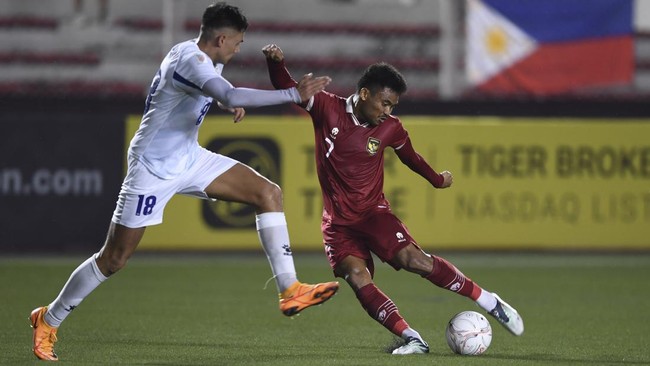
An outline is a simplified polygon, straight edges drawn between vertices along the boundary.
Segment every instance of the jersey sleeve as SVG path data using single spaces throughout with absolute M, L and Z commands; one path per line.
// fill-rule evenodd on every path
M 267 58 L 267 65 L 271 82 L 275 89 L 284 89 L 294 87 L 298 84 L 292 77 L 286 67 L 284 60 L 278 62 Z
M 200 92 L 207 81 L 220 76 L 217 72 L 211 60 L 203 52 L 197 51 L 193 51 L 183 55 L 182 55 L 173 74 L 173 82 L 175 86 L 188 92 Z
M 408 133 L 404 128 L 399 119 L 395 117 L 396 122 L 391 141 L 390 146 L 394 149 L 398 149 L 406 143 L 409 138 Z
M 267 58 L 267 65 L 272 85 L 277 89 L 281 89 L 293 87 L 296 87 L 298 83 L 293 79 L 287 68 L 284 60 L 277 61 Z M 328 101 L 328 93 L 323 91 L 316 94 L 307 101 L 303 103 L 298 103 L 298 105 L 305 109 L 312 117 L 312 122 L 316 125 L 318 125 L 322 118 L 319 118 L 320 112 L 324 109 L 323 107 Z
M 428 181 L 432 185 L 437 188 L 441 187 L 444 181 L 444 177 L 433 169 L 420 154 L 417 153 L 414 149 L 406 131 L 400 124 L 400 128 L 403 133 L 402 138 L 398 138 L 395 145 L 390 145 L 395 149 L 395 153 L 403 164 L 407 166 L 413 171 L 417 173 Z M 402 141 L 401 144 L 398 142 Z
M 238 88 L 234 87 L 220 76 L 207 81 L 202 89 L 203 93 L 222 103 L 225 106 L 230 108 L 241 107 L 258 107 L 292 102 L 299 103 L 301 100 L 299 94 L 295 88 L 275 90 L 262 90 L 246 88 Z
M 327 118 L 328 114 L 332 113 L 336 108 L 338 97 L 330 92 L 322 91 L 313 96 L 305 103 L 300 105 L 309 113 L 312 118 L 312 121 L 315 126 L 320 126 Z

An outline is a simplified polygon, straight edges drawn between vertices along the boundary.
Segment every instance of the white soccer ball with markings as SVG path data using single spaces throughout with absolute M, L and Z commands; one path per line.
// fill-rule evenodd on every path
M 446 337 L 449 347 L 456 353 L 462 355 L 479 355 L 485 352 L 490 345 L 492 338 L 492 330 L 489 322 L 482 314 L 472 311 L 465 311 L 455 315 L 449 322 L 446 329 Z

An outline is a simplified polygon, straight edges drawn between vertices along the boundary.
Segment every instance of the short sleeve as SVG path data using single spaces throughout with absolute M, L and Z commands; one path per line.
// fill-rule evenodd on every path
M 206 81 L 219 76 L 208 56 L 204 53 L 200 51 L 192 51 L 182 55 L 173 73 L 174 85 L 180 87 L 185 90 L 192 91 L 201 91 Z
M 320 126 L 328 113 L 331 113 L 336 107 L 336 96 L 328 92 L 323 91 L 318 93 L 317 93 L 308 101 L 306 105 L 302 104 L 301 105 L 312 117 L 312 121 L 315 126 Z
M 397 149 L 401 148 L 406 142 L 408 138 L 408 132 L 404 128 L 400 120 L 395 117 L 395 126 L 393 129 L 392 138 L 391 140 L 393 141 L 390 145 L 392 148 Z

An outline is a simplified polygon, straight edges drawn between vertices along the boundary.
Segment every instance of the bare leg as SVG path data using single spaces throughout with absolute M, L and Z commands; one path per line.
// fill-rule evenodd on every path
M 205 190 L 209 197 L 215 198 L 220 200 L 243 203 L 251 205 L 255 207 L 256 213 L 275 212 L 283 212 L 282 192 L 279 186 L 272 182 L 244 164 L 238 163 L 226 172 L 214 180 Z
M 368 270 L 364 259 L 352 256 L 348 256 L 339 263 L 335 269 L 336 276 L 344 278 L 353 290 L 362 306 L 372 318 L 398 337 L 403 337 L 406 330 L 410 328 L 408 324 L 399 313 L 397 306 L 380 289 L 376 287 Z
M 409 245 L 398 253 L 394 259 L 395 263 L 408 271 L 419 274 L 437 286 L 470 298 L 480 307 L 491 315 L 510 332 L 517 336 L 522 335 L 524 330 L 523 321 L 517 310 L 501 299 L 495 294 L 482 288 L 459 270 L 452 264 L 443 258 L 425 253 L 413 245 Z
M 107 277 L 115 273 L 125 266 L 128 260 L 136 249 L 144 234 L 146 227 L 136 228 L 129 228 L 125 226 L 111 222 L 105 244 L 98 254 L 97 259 L 97 264 L 102 273 Z
M 290 247 L 289 233 L 283 211 L 282 194 L 280 187 L 244 164 L 239 163 L 217 178 L 206 188 L 206 192 L 210 197 L 222 200 L 243 203 L 251 205 L 256 208 L 256 223 L 260 241 L 267 255 L 278 288 L 278 292 L 282 293 L 298 281 Z
M 45 315 L 45 322 L 54 327 L 58 327 L 77 306 L 93 291 L 110 276 L 122 268 L 135 250 L 145 231 L 145 227 L 133 229 L 111 222 L 105 244 L 98 254 L 94 254 L 75 269 L 58 296 L 48 307 L 48 311 Z
M 440 257 L 427 254 L 414 245 L 409 245 L 399 251 L 393 260 L 398 265 L 408 271 L 418 274 L 432 282 L 437 286 L 470 298 L 476 302 L 483 290 L 469 278 L 460 271 L 451 263 Z

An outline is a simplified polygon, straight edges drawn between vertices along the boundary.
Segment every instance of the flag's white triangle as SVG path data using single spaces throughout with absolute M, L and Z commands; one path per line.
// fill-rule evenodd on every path
M 466 54 L 465 67 L 468 80 L 472 85 L 480 84 L 533 52 L 537 47 L 537 42 L 516 25 L 480 0 L 467 0 L 466 37 Z

